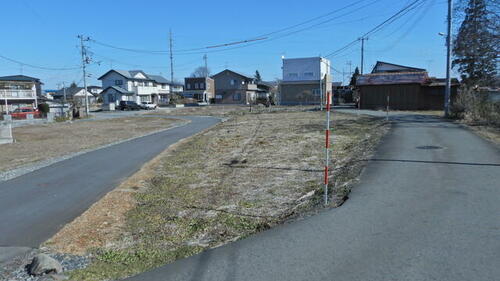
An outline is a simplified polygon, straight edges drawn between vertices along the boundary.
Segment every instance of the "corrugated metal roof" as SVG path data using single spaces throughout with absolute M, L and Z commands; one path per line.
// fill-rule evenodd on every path
M 381 73 L 361 75 L 357 77 L 356 84 L 357 86 L 378 85 L 404 84 L 422 84 L 426 82 L 429 78 L 427 72 L 401 72 L 397 73 Z
M 0 77 L 0 81 L 18 81 L 33 82 L 37 82 L 41 81 L 37 78 L 27 76 L 23 75 L 13 75 L 11 76 L 6 76 Z
M 170 84 L 170 82 L 165 78 L 159 75 L 153 75 L 147 74 L 148 77 L 158 83 L 166 84 Z

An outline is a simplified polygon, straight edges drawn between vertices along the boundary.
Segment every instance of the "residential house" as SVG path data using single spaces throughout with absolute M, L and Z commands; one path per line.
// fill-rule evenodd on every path
M 0 77 L 0 111 L 4 113 L 8 113 L 19 107 L 27 107 L 38 108 L 38 96 L 41 96 L 42 92 L 41 86 L 43 85 L 38 78 L 31 77 L 23 75 L 16 75 L 12 76 L 6 76 Z
M 280 104 L 285 105 L 318 105 L 322 102 L 326 101 L 327 91 L 331 94 L 332 84 L 332 80 L 330 67 L 331 63 L 328 59 L 320 57 L 311 57 L 307 58 L 299 58 L 283 59 L 283 78 L 280 84 Z
M 184 89 L 184 84 L 179 83 L 175 82 L 169 82 L 170 89 L 170 93 L 175 94 L 181 95 L 183 92 L 185 88 Z
M 100 95 L 101 94 L 103 90 L 102 87 L 98 86 L 90 85 L 92 86 L 87 86 L 87 91 L 91 93 L 96 99 L 96 100 L 99 99 Z
M 185 98 L 192 98 L 196 100 L 201 103 L 214 103 L 215 95 L 215 82 L 213 78 L 207 77 L 186 77 L 184 87 L 185 91 L 181 94 Z
M 401 110 L 439 110 L 444 108 L 445 79 L 439 79 L 434 77 L 430 77 L 425 69 L 405 66 L 383 62 L 377 62 L 372 73 L 358 76 L 356 83 L 359 95 L 359 107 L 362 109 L 385 109 L 388 105 L 390 109 Z M 456 95 L 459 84 L 458 79 L 452 79 L 451 100 L 453 100 Z
M 97 103 L 96 102 L 96 96 L 94 96 L 89 90 L 85 91 L 85 88 L 73 85 L 69 87 L 63 88 L 52 94 L 53 99 L 57 101 L 71 101 L 78 104 L 82 106 L 86 104 L 85 98 L 88 97 L 88 99 L 89 105 Z
M 172 83 L 160 75 L 155 75 L 147 74 L 140 70 L 124 71 L 126 70 L 110 70 L 100 77 L 98 79 L 102 81 L 102 88 L 104 89 L 101 93 L 102 98 L 105 105 L 112 103 L 118 105 L 120 101 L 134 101 L 138 103 L 145 102 L 151 102 L 159 104 L 168 104 L 170 99 L 171 89 Z M 179 88 L 177 85 L 175 88 Z
M 257 95 L 256 100 L 257 98 L 258 103 L 262 103 L 262 101 L 268 101 L 272 103 L 272 104 L 276 104 L 277 102 L 277 97 L 276 97 L 278 90 L 278 86 L 277 82 L 271 81 L 257 81 Z
M 258 87 L 254 78 L 250 76 L 227 69 L 216 74 L 211 77 L 215 82 L 215 103 L 228 104 L 248 104 L 255 101 L 257 90 L 258 92 Z

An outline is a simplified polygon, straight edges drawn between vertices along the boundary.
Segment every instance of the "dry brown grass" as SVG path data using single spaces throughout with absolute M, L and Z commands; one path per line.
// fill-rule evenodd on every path
M 320 206 L 322 195 L 322 173 L 324 149 L 324 113 L 298 110 L 276 111 L 272 113 L 245 114 L 233 108 L 229 120 L 168 150 L 147 166 L 147 171 L 132 201 L 128 195 L 123 198 L 127 207 L 116 210 L 113 206 L 119 206 L 123 197 L 113 194 L 101 203 L 96 204 L 80 218 L 65 228 L 74 230 L 59 234 L 47 244 L 55 249 L 78 253 L 90 251 L 97 257 L 89 268 L 74 272 L 72 276 L 76 280 L 95 280 L 114 279 L 141 272 L 156 266 L 238 239 L 267 228 Z M 333 114 L 333 162 L 334 174 L 331 178 L 332 207 L 342 203 L 361 170 L 361 160 L 367 157 L 388 128 L 379 120 L 342 114 Z M 99 243 L 80 244 L 82 237 L 88 241 L 99 241 Z M 115 211 L 117 220 L 109 219 Z M 85 233 L 73 237 L 77 231 Z M 85 238 L 86 233 L 94 239 Z M 128 202 L 135 204 L 130 209 Z
M 56 123 L 41 125 L 21 127 L 13 129 L 13 136 L 17 142 L 10 144 L 1 145 L 0 164 L 0 171 L 6 171 L 24 165 L 85 150 L 94 148 L 114 142 L 144 135 L 159 130 L 168 128 L 181 121 L 175 119 L 147 117 L 129 117 L 96 121 L 84 121 L 69 123 Z
M 470 129 L 480 136 L 496 144 L 500 145 L 500 127 L 495 126 L 491 125 L 469 124 L 465 123 Z

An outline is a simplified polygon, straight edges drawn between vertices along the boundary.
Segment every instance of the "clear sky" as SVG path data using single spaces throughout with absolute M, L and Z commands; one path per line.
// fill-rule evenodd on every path
M 266 81 L 281 77 L 281 55 L 288 58 L 326 55 L 344 46 L 389 17 L 414 0 L 316 0 L 306 1 L 300 0 L 276 1 L 268 0 L 240 1 L 207 1 L 99 0 L 78 1 L 68 0 L 17 0 L 2 2 L 0 55 L 31 65 L 55 68 L 76 68 L 81 62 L 77 34 L 82 34 L 103 43 L 125 48 L 148 50 L 168 51 L 169 28 L 173 32 L 175 78 L 181 81 L 197 67 L 203 65 L 204 52 L 187 50 L 254 38 L 322 16 L 352 3 L 351 7 L 285 31 L 268 35 L 266 40 L 222 51 L 211 49 L 207 52 L 209 67 L 214 74 L 226 68 L 250 74 L 258 70 Z M 365 72 L 369 72 L 377 60 L 429 69 L 431 76 L 445 77 L 445 51 L 444 38 L 437 34 L 446 31 L 446 0 L 422 0 L 424 3 L 379 32 L 370 37 L 366 43 Z M 141 69 L 148 73 L 157 74 L 170 78 L 170 64 L 168 54 L 135 53 L 106 47 L 89 41 L 95 63 L 88 66 L 91 76 L 89 84 L 101 85 L 97 78 L 111 68 L 129 70 Z M 61 82 L 82 84 L 81 70 L 42 70 L 0 59 L 0 76 L 22 74 L 39 78 L 45 83 L 44 89 L 54 89 Z M 340 72 L 333 72 L 334 81 L 348 81 L 349 60 L 352 64 L 351 70 L 360 65 L 360 44 L 355 44 L 338 55 L 330 57 L 333 67 Z

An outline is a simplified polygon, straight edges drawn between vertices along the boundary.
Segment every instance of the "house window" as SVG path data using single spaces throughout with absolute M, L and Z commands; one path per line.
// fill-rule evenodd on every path
M 198 87 L 198 83 L 195 83 L 194 85 L 195 89 L 196 89 L 200 88 Z
M 236 81 L 237 82 L 235 79 L 231 79 L 230 81 L 230 85 L 232 86 L 236 85 Z
M 298 77 L 298 73 L 290 73 L 287 75 L 291 78 L 297 78 Z
M 204 83 L 200 83 L 200 89 L 203 89 L 205 87 Z
M 236 93 L 234 94 L 233 95 L 233 100 L 236 101 L 240 101 L 241 99 L 241 93 Z
M 150 102 L 151 100 L 149 95 L 143 95 L 145 96 L 140 96 L 140 101 L 143 102 Z
M 115 80 L 115 84 L 116 86 L 120 86 L 123 85 L 123 81 L 121 80 Z
M 320 96 L 321 92 L 320 89 L 313 89 L 312 91 L 313 95 L 318 96 Z
M 313 72 L 305 72 L 304 75 L 306 77 L 312 77 L 314 75 Z
M 188 90 L 191 89 L 191 84 L 189 83 L 187 83 L 186 86 Z

